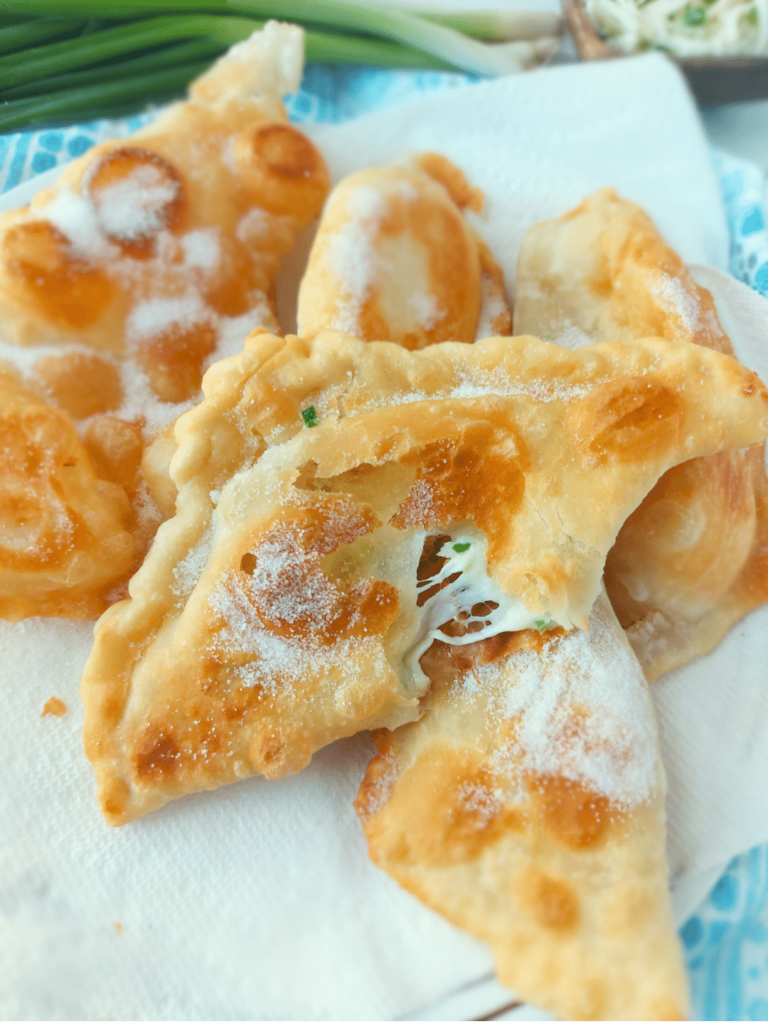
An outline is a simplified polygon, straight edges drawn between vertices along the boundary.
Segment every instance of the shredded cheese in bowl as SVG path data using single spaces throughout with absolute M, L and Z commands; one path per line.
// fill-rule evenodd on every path
M 661 48 L 681 58 L 694 57 L 753 56 L 768 54 L 768 0 L 585 0 L 586 9 L 596 28 L 615 49 L 627 53 L 650 48 Z

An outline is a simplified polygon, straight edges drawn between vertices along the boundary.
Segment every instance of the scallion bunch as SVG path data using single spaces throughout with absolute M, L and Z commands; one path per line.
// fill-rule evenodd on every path
M 306 61 L 369 65 L 392 68 L 458 69 L 489 77 L 521 70 L 551 55 L 556 48 L 561 19 L 546 12 L 492 12 L 450 13 L 356 0 L 14 0 L 2 0 L 0 16 L 0 133 L 29 127 L 124 114 L 183 94 L 189 82 L 230 46 L 247 38 L 270 18 L 302 24 L 306 31 Z

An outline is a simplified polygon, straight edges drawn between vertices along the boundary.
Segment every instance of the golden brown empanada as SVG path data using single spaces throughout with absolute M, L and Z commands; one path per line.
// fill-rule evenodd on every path
M 315 238 L 298 296 L 298 335 L 310 339 L 326 329 L 338 329 L 365 340 L 390 340 L 413 350 L 441 341 L 473 342 L 477 336 L 511 334 L 511 316 L 504 293 L 503 276 L 482 239 L 467 223 L 463 210 L 482 210 L 483 194 L 469 185 L 461 171 L 440 154 L 426 153 L 401 163 L 362 171 L 343 179 L 329 197 Z
M 310 141 L 288 123 L 280 97 L 301 79 L 303 35 L 297 27 L 272 23 L 226 55 L 190 87 L 190 100 L 175 104 L 128 140 L 104 142 L 68 166 L 54 187 L 38 195 L 28 207 L 0 216 L 0 334 L 15 345 L 2 345 L 3 354 L 24 368 L 27 386 L 75 420 L 97 476 L 122 486 L 132 508 L 128 525 L 134 537 L 134 560 L 122 566 L 123 583 L 138 565 L 163 514 L 172 514 L 173 496 L 166 478 L 154 470 L 157 455 L 141 468 L 144 446 L 198 396 L 203 369 L 215 358 L 241 349 L 244 336 L 257 324 L 277 329 L 271 292 L 280 261 L 300 233 L 318 214 L 330 185 L 323 159 Z M 106 608 L 107 592 L 101 585 L 88 606 L 94 618 Z M 83 614 L 84 602 L 60 600 L 55 615 Z M 53 607 L 43 592 L 38 612 Z
M 768 485 L 763 446 L 742 450 L 732 450 L 678 466 L 665 475 L 624 525 L 606 564 L 606 588 L 620 620 L 650 680 L 712 649 L 739 618 L 768 599 Z M 675 253 L 664 242 L 647 214 L 606 188 L 560 218 L 534 226 L 525 237 L 520 250 L 515 305 L 515 328 L 571 348 L 597 341 L 630 341 L 650 333 L 672 340 L 687 341 L 732 354 L 731 342 L 721 328 L 711 295 L 696 284 Z
M 328 331 L 313 342 L 254 333 L 241 354 L 214 366 L 204 380 L 205 402 L 178 420 L 171 476 L 179 491 L 176 516 L 162 526 L 143 566 L 130 583 L 130 599 L 111 608 L 100 620 L 81 689 L 86 708 L 85 749 L 96 769 L 101 805 L 110 823 L 120 824 L 177 796 L 258 773 L 272 777 L 300 769 L 320 745 L 364 728 L 397 725 L 415 717 L 427 682 L 417 663 L 457 599 L 481 630 L 525 629 L 539 618 L 584 627 L 600 586 L 604 558 L 623 520 L 671 463 L 726 447 L 758 443 L 768 432 L 768 394 L 754 375 L 727 357 L 693 346 L 648 339 L 633 345 L 602 345 L 575 354 L 530 338 L 489 339 L 476 345 L 441 344 L 414 353 L 390 343 L 367 343 Z M 420 592 L 417 575 L 427 537 L 448 531 L 454 536 L 464 582 L 449 581 L 438 600 Z M 473 573 L 481 580 L 487 609 L 471 598 Z
M 421 662 L 432 683 L 424 717 L 391 733 L 378 733 L 379 754 L 370 764 L 356 802 L 373 861 L 427 905 L 493 948 L 499 979 L 521 998 L 565 1020 L 684 1019 L 687 1014 L 687 981 L 670 907 L 665 849 L 664 779 L 653 709 L 640 667 L 603 593 L 593 608 L 589 630 L 505 633 L 462 648 L 436 642 Z
M 13 367 L 0 366 L 0 617 L 14 620 L 33 615 L 57 615 L 75 619 L 95 618 L 105 607 L 109 592 L 130 569 L 134 556 L 129 504 L 123 487 L 98 477 L 67 413 L 51 408 L 25 387 Z
M 308 139 L 289 123 L 279 97 L 297 86 L 302 71 L 302 30 L 273 22 L 224 57 L 191 86 L 189 101 L 176 103 L 129 139 L 104 142 L 68 166 L 54 187 L 40 194 L 26 207 L 0 216 L 0 334 L 18 345 L 78 343 L 94 350 L 88 366 L 81 362 L 73 376 L 80 379 L 92 372 L 110 377 L 108 356 L 130 360 L 163 402 L 178 403 L 197 395 L 205 363 L 218 351 L 219 357 L 256 325 L 276 326 L 269 293 L 282 256 L 291 249 L 298 234 L 318 215 L 330 185 L 322 157 Z M 62 380 L 63 369 L 39 370 L 53 398 L 81 416 L 118 409 L 121 397 L 120 381 L 110 381 L 105 408 L 93 409 L 91 399 L 79 411 L 77 397 Z

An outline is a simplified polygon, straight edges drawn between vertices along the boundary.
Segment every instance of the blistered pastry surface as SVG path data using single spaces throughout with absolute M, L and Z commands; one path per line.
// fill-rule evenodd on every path
M 135 563 L 135 549 L 129 504 L 124 490 L 118 483 L 100 479 L 94 472 L 86 450 L 67 414 L 48 406 L 24 386 L 17 374 L 9 367 L 0 370 L 0 521 L 0 616 L 13 620 L 33 615 L 60 615 L 77 619 L 94 618 L 104 610 L 110 592 Z
M 606 576 L 607 591 L 649 678 L 654 678 L 712 649 L 739 618 L 768 599 L 768 482 L 763 445 L 751 451 L 736 449 L 677 467 L 666 475 L 627 520 L 607 561 Z M 720 325 L 712 296 L 697 284 L 641 208 L 621 199 L 610 190 L 602 190 L 561 218 L 531 228 L 520 249 L 515 315 L 516 326 L 573 349 L 591 341 L 630 340 L 649 331 L 671 341 L 685 341 L 732 354 L 732 344 Z
M 633 346 L 603 345 L 574 354 L 531 338 L 489 339 L 476 345 L 444 344 L 413 353 L 390 343 L 365 343 L 334 332 L 309 342 L 256 333 L 241 354 L 216 365 L 204 380 L 205 402 L 179 419 L 170 474 L 179 491 L 176 516 L 161 527 L 149 555 L 130 585 L 130 596 L 101 619 L 83 683 L 86 751 L 96 767 L 102 806 L 112 822 L 122 822 L 175 796 L 257 772 L 277 775 L 300 768 L 318 746 L 371 725 L 393 725 L 416 716 L 420 687 L 403 661 L 418 632 L 417 571 L 426 536 L 465 525 L 485 538 L 490 578 L 529 610 L 567 626 L 585 623 L 600 584 L 603 561 L 624 518 L 671 463 L 714 448 L 752 442 L 768 431 L 768 397 L 753 375 L 717 352 L 648 339 Z M 288 679 L 284 661 L 268 662 L 278 648 L 298 666 Z
M 298 296 L 298 334 L 304 338 L 313 337 L 325 329 L 339 329 L 367 341 L 390 340 L 412 350 L 443 341 L 473 342 L 477 336 L 511 333 L 511 320 L 501 274 L 487 247 L 470 226 L 463 210 L 482 208 L 482 195 L 468 184 L 460 170 L 438 154 L 423 154 L 404 163 L 362 171 L 345 178 L 333 191 L 325 207 Z
M 303 41 L 300 28 L 272 24 L 212 67 L 188 101 L 176 103 L 128 140 L 103 143 L 69 165 L 53 187 L 37 195 L 29 206 L 0 216 L 0 356 L 15 365 L 39 399 L 71 417 L 100 479 L 122 486 L 130 505 L 136 557 L 123 573 L 123 583 L 136 568 L 161 518 L 172 510 L 173 496 L 156 458 L 149 458 L 146 476 L 140 467 L 145 447 L 198 399 L 203 372 L 213 361 L 241 349 L 244 336 L 257 325 L 279 330 L 274 308 L 273 281 L 283 255 L 292 248 L 298 234 L 318 215 L 330 184 L 320 152 L 288 122 L 279 96 L 300 74 Z M 92 615 L 105 608 L 103 594 Z
M 428 710 L 420 722 L 378 736 L 379 756 L 370 764 L 356 802 L 373 860 L 425 903 L 493 948 L 500 980 L 520 997 L 564 1019 L 684 1019 L 687 1007 L 686 978 L 670 912 L 664 846 L 664 776 L 658 751 L 653 711 L 642 672 L 604 595 L 593 608 L 589 632 L 510 633 L 460 649 L 436 643 L 422 661 L 432 680 Z

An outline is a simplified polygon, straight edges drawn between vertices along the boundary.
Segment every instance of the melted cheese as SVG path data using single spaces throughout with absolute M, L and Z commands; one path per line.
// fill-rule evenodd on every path
M 540 613 L 532 614 L 519 598 L 506 594 L 488 574 L 485 539 L 475 534 L 463 533 L 447 540 L 439 551 L 439 557 L 448 559 L 436 575 L 417 583 L 417 592 L 426 592 L 457 575 L 426 600 L 421 609 L 420 626 L 415 641 L 405 656 L 405 664 L 416 680 L 423 683 L 426 679 L 418 661 L 436 639 L 451 645 L 466 645 L 500 633 L 536 628 L 541 629 L 557 623 L 541 620 Z M 439 628 L 453 621 L 461 622 L 467 629 L 463 636 L 449 635 Z M 478 605 L 487 606 L 474 613 Z

